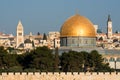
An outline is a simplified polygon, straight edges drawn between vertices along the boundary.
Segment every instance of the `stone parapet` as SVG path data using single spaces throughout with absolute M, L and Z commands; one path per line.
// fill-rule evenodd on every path
M 119 73 L 113 72 L 97 72 L 99 73 L 95 72 L 90 73 L 92 72 L 85 72 L 87 73 L 82 72 L 78 73 L 79 72 L 65 72 L 67 73 L 63 72 L 53 72 L 55 73 L 51 72 L 40 72 L 42 73 L 38 72 L 18 72 L 14 73 L 14 72 L 5 73 L 6 72 L 0 74 L 0 80 L 120 80 L 120 73 L 118 72 Z

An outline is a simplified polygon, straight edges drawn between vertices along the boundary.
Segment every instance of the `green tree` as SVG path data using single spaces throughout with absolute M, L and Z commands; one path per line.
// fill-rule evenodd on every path
M 74 51 L 69 51 L 68 53 L 64 52 L 63 54 L 62 52 L 61 58 L 61 62 L 62 70 L 66 72 L 67 71 L 78 71 L 82 70 L 83 59 L 83 55 L 78 52 Z
M 52 52 L 48 47 L 44 46 L 45 47 L 38 47 L 34 50 L 30 52 L 28 52 L 23 55 L 19 56 L 18 61 L 19 59 L 20 64 L 22 65 L 24 70 L 29 69 L 34 69 L 42 71 L 52 71 L 53 69 L 53 63 L 54 61 Z
M 3 57 L 3 58 L 6 70 L 13 71 L 22 70 L 22 68 L 17 60 L 18 55 L 16 54 L 8 54 Z
M 34 66 L 42 71 L 52 71 L 53 69 L 53 58 L 52 49 L 51 51 L 48 47 L 44 46 L 45 47 L 39 47 L 35 50 L 34 55 L 35 53 L 34 57 L 34 61 L 33 59 Z M 37 65 L 38 66 L 36 66 L 36 65 Z
M 9 52 L 10 53 L 15 49 L 11 47 L 8 47 L 7 49 Z
M 45 33 L 43 35 L 43 40 L 47 40 L 47 37 Z
M 99 40 L 102 41 L 103 41 L 103 37 L 100 37 Z
M 90 52 L 89 57 L 90 55 L 89 62 L 90 66 L 89 67 L 94 71 L 106 71 L 110 70 L 110 68 L 108 64 L 106 63 L 102 63 L 104 62 L 104 58 L 103 60 L 101 53 L 100 55 L 96 50 L 94 50 Z
M 102 31 L 103 30 L 99 29 L 98 28 L 97 33 L 102 33 Z
M 21 59 L 19 59 L 19 62 L 21 62 L 21 64 L 23 67 L 23 69 L 31 68 L 32 63 L 34 59 L 33 53 L 27 53 L 29 52 L 25 53 L 25 54 L 20 56 Z
M 40 33 L 40 32 L 38 32 L 37 34 L 39 37 Z
M 7 54 L 7 50 L 5 50 L 3 46 L 0 46 L 0 69 L 5 69 L 6 67 L 4 60 L 4 56 L 8 55 Z
M 8 54 L 7 50 L 4 49 L 4 47 L 0 46 L 0 70 L 18 71 L 24 70 L 27 71 L 25 70 L 30 71 L 30 70 L 34 71 L 32 70 L 49 71 L 58 71 L 59 67 L 60 64 L 61 68 L 61 71 L 66 71 L 64 72 L 71 71 L 111 71 L 111 68 L 110 68 L 108 63 L 104 63 L 104 60 L 101 54 L 100 54 L 95 50 L 94 50 L 89 53 L 84 51 L 80 52 L 72 51 L 62 53 L 62 55 L 61 56 L 57 55 L 59 54 L 58 52 L 58 48 L 55 49 L 55 54 L 53 54 L 53 51 L 49 49 L 49 48 L 45 46 L 41 47 L 38 47 L 31 51 L 20 55 L 14 54 Z
M 108 63 L 104 63 L 104 61 L 101 54 L 100 54 L 95 50 L 91 51 L 90 53 L 82 51 L 82 52 L 71 51 L 62 53 L 60 60 L 61 60 L 62 71 L 66 71 L 64 72 L 69 71 L 110 71 L 111 70 Z
M 83 64 L 82 69 L 85 73 L 86 72 L 88 67 L 89 67 L 90 63 L 89 65 L 89 53 L 84 51 L 81 51 L 83 52 L 79 52 L 83 55 Z

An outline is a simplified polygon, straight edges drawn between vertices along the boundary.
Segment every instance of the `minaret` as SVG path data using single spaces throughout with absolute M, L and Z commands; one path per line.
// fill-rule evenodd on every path
M 24 32 L 23 27 L 21 22 L 20 20 L 17 26 L 16 35 L 17 35 L 16 38 L 17 39 L 16 42 L 16 48 L 17 48 L 22 44 L 24 43 Z
M 112 38 L 112 21 L 110 17 L 110 15 L 108 15 L 107 26 L 107 37 L 108 39 Z

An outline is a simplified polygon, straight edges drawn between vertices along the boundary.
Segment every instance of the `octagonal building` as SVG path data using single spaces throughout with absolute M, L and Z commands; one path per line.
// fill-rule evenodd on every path
M 83 47 L 81 48 L 88 47 L 95 47 L 96 45 L 96 34 L 95 29 L 91 21 L 87 18 L 78 14 L 77 14 L 73 16 L 72 16 L 65 21 L 60 30 L 60 41 L 61 47 Z

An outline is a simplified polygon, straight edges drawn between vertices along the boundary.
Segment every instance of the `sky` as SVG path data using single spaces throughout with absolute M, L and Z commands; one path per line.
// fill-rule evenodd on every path
M 53 31 L 60 31 L 60 29 L 62 25 L 69 17 L 74 15 L 77 13 L 88 18 L 94 24 L 98 25 L 100 30 L 101 28 L 103 32 L 106 32 L 108 14 L 109 15 L 110 13 L 113 24 L 113 31 L 114 33 L 117 29 L 118 30 L 120 31 L 120 0 L 0 0 L 0 32 L 16 35 L 16 28 L 19 21 L 19 19 L 22 23 L 24 28 L 24 32 L 25 34 L 29 34 L 31 31 L 33 34 L 37 34 L 39 31 L 41 34 L 46 33 Z

